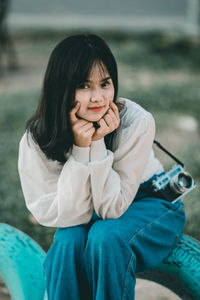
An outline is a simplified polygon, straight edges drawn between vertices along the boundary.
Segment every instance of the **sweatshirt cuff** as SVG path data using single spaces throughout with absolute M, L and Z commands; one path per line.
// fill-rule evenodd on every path
M 89 157 L 90 151 L 90 147 L 82 147 L 76 146 L 74 143 L 72 149 L 72 154 L 76 161 L 80 162 L 84 164 L 90 163 L 89 162 Z
M 101 139 L 96 141 L 92 141 L 91 143 L 90 150 L 90 161 L 101 160 L 105 159 L 107 156 L 107 151 L 106 146 L 104 140 L 104 138 Z

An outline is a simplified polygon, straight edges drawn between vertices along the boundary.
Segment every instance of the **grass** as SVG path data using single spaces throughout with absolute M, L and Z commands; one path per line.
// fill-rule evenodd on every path
M 2 109 L 0 113 L 0 118 L 1 138 L 3 142 L 0 145 L 0 190 L 1 218 L 1 222 L 8 223 L 20 229 L 30 235 L 36 240 L 37 240 L 42 247 L 47 250 L 48 246 L 51 242 L 53 230 L 49 228 L 32 224 L 29 213 L 26 208 L 20 184 L 17 168 L 17 164 L 19 141 L 25 130 L 25 125 L 26 121 L 33 112 L 36 106 L 39 94 L 37 90 L 32 90 L 26 93 L 1 94 L 0 99 Z
M 200 178 L 200 139 L 192 137 L 193 133 L 183 132 L 177 127 L 177 119 L 181 116 L 192 116 L 200 127 L 200 90 L 199 86 L 200 72 L 197 53 L 200 49 L 200 44 L 198 40 L 179 39 L 174 37 L 157 35 L 147 36 L 113 36 L 103 33 L 118 60 L 120 83 L 119 95 L 135 100 L 151 112 L 155 117 L 158 137 L 164 140 L 166 146 L 170 145 L 171 149 L 175 151 L 177 156 L 186 163 L 188 169 L 193 175 L 199 186 Z M 0 93 L 1 108 L 0 113 L 0 132 L 1 136 L 0 153 L 0 188 L 1 222 L 5 222 L 17 227 L 29 234 L 46 250 L 52 242 L 52 235 L 56 229 L 44 227 L 33 223 L 25 206 L 18 175 L 17 168 L 18 147 L 20 139 L 25 129 L 25 124 L 36 108 L 40 92 L 38 88 L 31 88 L 27 90 L 25 86 L 23 90 L 17 92 L 8 90 Z M 18 37 L 16 43 L 21 58 L 34 59 L 34 66 L 42 60 L 46 61 L 53 46 L 62 38 L 62 34 L 50 36 L 28 37 Z M 184 198 L 185 207 L 187 216 L 187 224 L 185 228 L 185 232 L 200 239 L 200 220 L 198 216 L 200 209 L 200 195 L 199 188 L 192 192 Z M 172 135 L 179 141 L 176 148 L 173 143 Z M 163 162 L 169 167 L 166 157 Z M 162 160 L 163 155 L 159 154 Z

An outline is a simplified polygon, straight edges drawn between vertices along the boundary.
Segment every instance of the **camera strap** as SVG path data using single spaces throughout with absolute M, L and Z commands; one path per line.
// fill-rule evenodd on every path
M 154 143 L 163 151 L 168 155 L 175 161 L 178 163 L 183 167 L 184 167 L 184 164 L 172 154 L 158 142 L 159 141 L 154 140 Z

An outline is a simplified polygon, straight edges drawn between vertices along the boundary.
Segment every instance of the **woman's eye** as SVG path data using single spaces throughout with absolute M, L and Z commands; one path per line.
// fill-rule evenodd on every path
M 84 83 L 79 83 L 81 84 L 78 84 L 77 88 L 82 89 L 86 89 L 90 87 L 88 85 Z
M 102 85 L 102 87 L 105 87 L 110 85 L 110 82 L 109 81 L 105 81 Z

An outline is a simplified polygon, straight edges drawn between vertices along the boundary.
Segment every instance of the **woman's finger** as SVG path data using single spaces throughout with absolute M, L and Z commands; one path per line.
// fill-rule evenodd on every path
M 113 129 L 114 125 L 113 127 L 113 118 L 110 114 L 110 112 L 108 112 L 104 117 L 103 119 L 105 120 L 107 126 L 111 129 Z M 116 120 L 115 116 L 114 114 L 114 117 Z
M 110 106 L 118 120 L 120 120 L 118 107 L 116 105 L 112 100 L 110 103 Z
M 106 122 L 103 118 L 99 120 L 98 123 L 100 127 L 100 128 L 97 129 L 98 134 L 104 136 L 109 130 L 108 126 L 107 126 Z
M 91 128 L 93 127 L 93 123 L 92 122 L 88 122 L 82 126 L 81 129 L 84 129 L 82 130 L 86 131 Z
M 113 130 L 119 126 L 119 120 L 112 109 L 110 108 L 104 118 L 105 118 L 106 121 L 111 130 Z
M 95 130 L 95 128 L 93 127 L 91 128 L 89 128 L 86 132 L 92 135 L 94 134 Z
M 76 115 L 76 114 L 80 107 L 80 103 L 78 101 L 75 106 L 71 111 L 69 115 L 70 115 L 70 121 L 73 126 L 74 122 L 75 124 L 78 119 Z
M 112 117 L 113 121 L 118 120 L 118 119 L 114 111 L 112 110 L 114 109 L 109 108 L 108 113 L 111 117 Z

